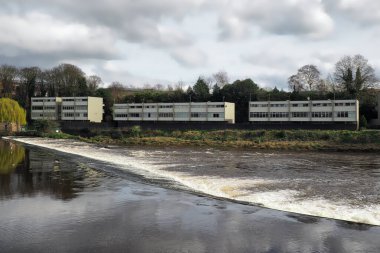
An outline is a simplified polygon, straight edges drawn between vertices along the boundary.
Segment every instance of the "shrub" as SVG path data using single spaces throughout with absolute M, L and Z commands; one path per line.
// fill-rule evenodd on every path
M 368 125 L 366 117 L 363 115 L 361 115 L 359 119 L 359 125 L 361 129 L 363 129 L 367 128 L 367 124 Z
M 137 126 L 133 126 L 130 130 L 131 135 L 135 137 L 140 137 L 140 136 L 142 132 L 142 130 L 140 126 L 136 125 Z
M 33 120 L 32 127 L 33 129 L 40 133 L 50 133 L 60 131 L 59 129 L 59 125 L 56 121 L 46 120 L 35 120 L 34 122 Z

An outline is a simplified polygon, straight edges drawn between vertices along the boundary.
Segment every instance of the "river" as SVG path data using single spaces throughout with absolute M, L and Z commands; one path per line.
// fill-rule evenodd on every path
M 20 138 L 24 145 L 10 141 L 0 141 L 0 252 L 214 252 L 377 252 L 380 247 L 380 234 L 379 217 L 380 158 L 375 154 L 355 154 L 300 152 L 262 152 L 200 148 L 106 147 L 69 140 L 56 140 L 36 138 Z M 341 219 L 336 220 L 319 217 Z M 373 224 L 368 225 L 354 222 Z

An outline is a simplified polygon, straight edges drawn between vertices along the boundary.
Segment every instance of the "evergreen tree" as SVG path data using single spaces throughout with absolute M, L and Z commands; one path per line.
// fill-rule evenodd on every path
M 198 78 L 198 79 L 196 83 L 193 87 L 194 94 L 195 96 L 194 101 L 201 102 L 205 102 L 209 100 L 210 96 L 210 91 L 208 86 L 205 81 L 201 78 Z

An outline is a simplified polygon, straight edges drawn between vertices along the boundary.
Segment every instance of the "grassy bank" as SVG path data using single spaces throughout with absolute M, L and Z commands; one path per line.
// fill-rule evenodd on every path
M 53 138 L 72 138 L 88 142 L 106 145 L 144 145 L 167 146 L 205 146 L 227 148 L 264 149 L 291 150 L 311 150 L 334 151 L 380 151 L 380 131 L 370 130 L 361 131 L 327 130 L 229 130 L 202 131 L 200 130 L 176 131 L 152 130 L 142 130 L 138 127 L 133 127 L 127 131 L 92 131 L 86 132 L 85 138 L 83 135 L 70 135 L 62 133 L 46 134 L 42 136 Z

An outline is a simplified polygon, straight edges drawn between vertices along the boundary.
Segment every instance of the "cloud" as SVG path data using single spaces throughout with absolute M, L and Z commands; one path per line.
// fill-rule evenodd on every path
M 221 38 L 249 33 L 249 27 L 259 27 L 263 32 L 281 35 L 301 35 L 313 38 L 322 38 L 330 34 L 333 30 L 334 24 L 333 20 L 326 12 L 320 0 L 285 0 L 277 1 L 255 0 L 242 0 L 229 2 L 228 8 L 225 8 L 225 13 L 220 18 Z M 245 29 L 241 32 L 239 29 Z
M 380 2 L 375 0 L 359 0 L 361 1 L 353 0 L 324 0 L 325 4 L 332 10 L 342 17 L 350 19 L 363 25 L 373 25 L 378 26 L 380 19 Z
M 207 60 L 207 57 L 205 53 L 198 49 L 193 47 L 191 48 L 186 47 L 184 48 L 180 48 L 173 50 L 171 54 L 174 59 L 179 63 L 185 66 L 190 67 L 198 67 L 206 64 Z
M 31 12 L 24 16 L 12 15 L 0 15 L 0 44 L 0 56 L 10 58 L 22 55 L 40 55 L 40 57 L 47 55 L 51 58 L 76 58 L 85 57 L 99 59 L 103 59 L 117 56 L 117 51 L 114 46 L 115 39 L 110 30 L 104 27 L 89 27 L 85 25 L 76 23 L 65 23 L 45 14 L 35 12 Z
M 162 26 L 161 23 L 166 20 L 180 20 L 185 16 L 193 11 L 196 11 L 202 8 L 206 1 L 200 0 L 184 0 L 180 1 L 172 0 L 163 0 L 159 1 L 153 0 L 115 0 L 111 1 L 105 0 L 82 1 L 44 0 L 31 0 L 26 4 L 20 0 L 16 0 L 9 3 L 4 3 L 8 12 L 27 13 L 31 11 L 45 12 L 53 14 L 55 18 L 68 22 L 73 22 L 90 26 L 95 26 L 106 27 L 119 35 L 117 36 L 129 42 L 144 43 L 151 44 L 155 46 L 171 46 L 175 43 L 181 45 L 190 43 L 188 38 L 179 30 L 174 32 Z

